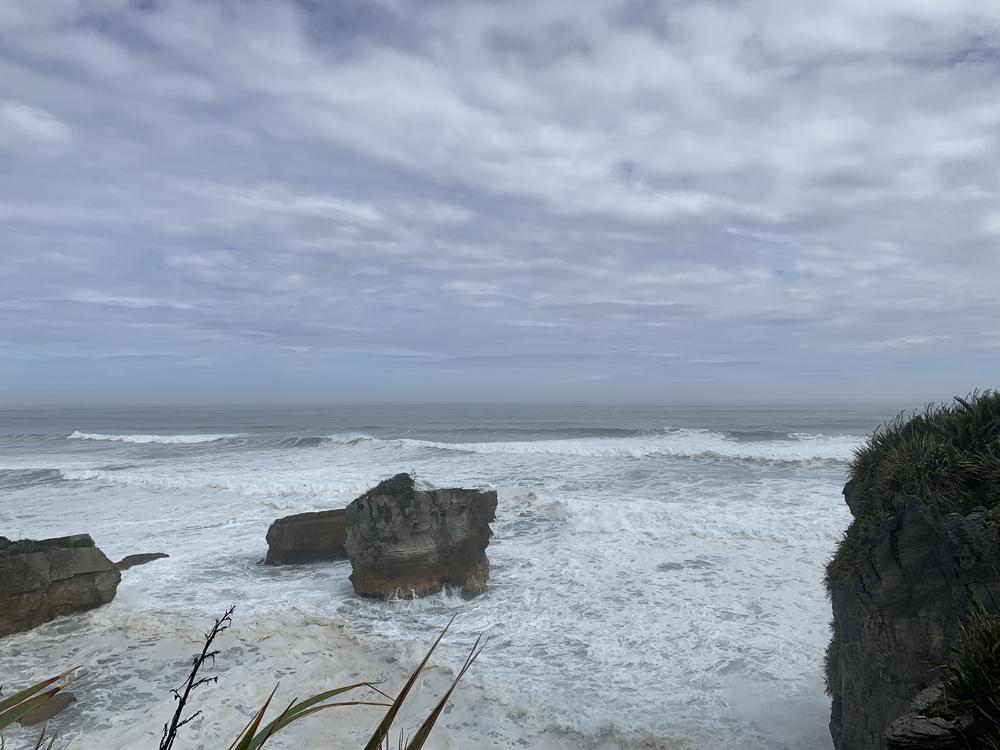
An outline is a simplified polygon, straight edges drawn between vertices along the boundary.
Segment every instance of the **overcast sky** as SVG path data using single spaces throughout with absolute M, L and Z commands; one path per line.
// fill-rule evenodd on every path
M 263 401 L 591 399 L 942 398 L 1000 383 L 1000 3 L 995 0 L 762 0 L 589 2 L 558 0 L 516 2 L 430 1 L 6 0 L 0 3 L 0 403 L 64 403 Z

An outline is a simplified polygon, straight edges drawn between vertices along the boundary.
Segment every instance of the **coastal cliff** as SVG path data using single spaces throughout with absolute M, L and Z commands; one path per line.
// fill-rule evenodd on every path
M 1000 600 L 1000 541 L 995 524 L 1000 482 L 1000 397 L 990 392 L 883 426 L 857 454 L 844 494 L 854 519 L 826 573 L 833 612 L 833 634 L 827 656 L 827 684 L 832 700 L 830 730 L 837 750 L 876 750 L 899 747 L 978 747 L 973 735 L 984 727 L 940 719 L 940 705 L 914 700 L 929 686 L 948 699 L 947 691 L 940 691 L 941 668 L 953 661 L 954 650 L 962 644 L 973 606 L 995 606 Z

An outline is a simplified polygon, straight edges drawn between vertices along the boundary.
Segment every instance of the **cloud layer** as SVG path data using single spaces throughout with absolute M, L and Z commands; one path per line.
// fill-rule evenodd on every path
M 996 382 L 1000 363 L 1000 3 L 974 0 L 835 0 L 821 6 L 789 0 L 658 2 L 402 2 L 41 0 L 0 6 L 0 396 L 5 402 L 395 399 L 640 398 L 886 396 L 941 397 Z

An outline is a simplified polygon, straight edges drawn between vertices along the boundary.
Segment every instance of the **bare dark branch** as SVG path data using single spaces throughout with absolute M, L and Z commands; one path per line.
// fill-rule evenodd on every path
M 216 620 L 210 632 L 205 634 L 205 640 L 201 653 L 194 658 L 191 671 L 183 686 L 170 691 L 177 702 L 176 709 L 170 721 L 164 727 L 159 750 L 171 750 L 178 730 L 201 714 L 200 710 L 186 718 L 182 718 L 189 698 L 193 690 L 206 683 L 216 683 L 219 677 L 199 677 L 199 671 L 210 661 L 214 664 L 219 651 L 210 649 L 216 637 L 230 627 L 235 606 L 231 606 L 221 618 Z

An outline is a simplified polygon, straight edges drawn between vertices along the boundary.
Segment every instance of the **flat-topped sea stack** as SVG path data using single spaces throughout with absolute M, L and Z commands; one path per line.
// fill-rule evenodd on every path
M 115 566 L 94 543 L 89 535 L 83 534 L 57 538 L 13 541 L 0 536 L 0 636 L 30 629 L 59 616 L 83 611 L 113 601 L 121 576 Z
M 383 482 L 351 503 L 346 509 L 346 546 L 353 570 L 351 580 L 356 593 L 371 598 L 413 598 L 436 593 L 447 587 L 459 589 L 463 596 L 470 597 L 485 592 L 490 566 L 485 551 L 492 534 L 489 523 L 496 519 L 497 492 L 468 489 L 418 489 L 410 474 L 399 474 Z
M 269 546 L 265 563 L 271 565 L 300 564 L 336 560 L 346 560 L 348 556 L 345 546 L 345 510 L 339 509 L 292 515 L 277 519 L 269 528 L 266 537 Z

